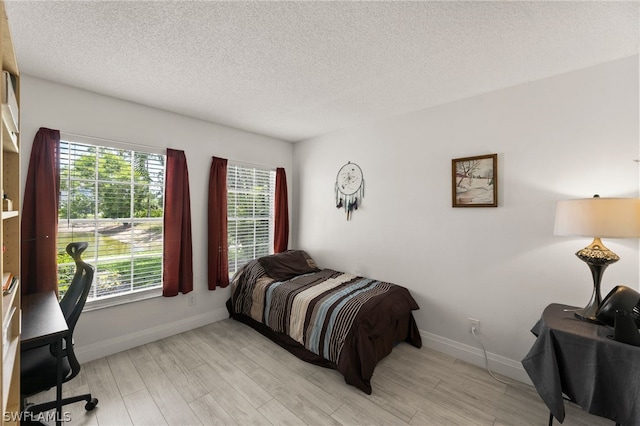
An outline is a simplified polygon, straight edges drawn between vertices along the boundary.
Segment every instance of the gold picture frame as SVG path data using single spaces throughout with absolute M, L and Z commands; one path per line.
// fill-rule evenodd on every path
M 477 156 L 452 159 L 452 207 L 498 207 L 498 173 L 497 154 L 490 154 Z

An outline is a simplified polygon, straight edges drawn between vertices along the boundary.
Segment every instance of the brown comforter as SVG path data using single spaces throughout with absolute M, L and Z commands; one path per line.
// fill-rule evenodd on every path
M 370 382 L 376 364 L 390 352 L 395 344 L 404 341 L 421 348 L 421 338 L 411 311 L 419 308 L 407 289 L 396 285 L 327 269 L 317 269 L 283 280 L 276 280 L 269 275 L 257 259 L 246 264 L 236 275 L 232 282 L 232 294 L 228 307 L 232 317 L 252 326 L 302 359 L 320 365 L 335 368 L 343 374 L 346 382 L 370 394 L 372 390 Z

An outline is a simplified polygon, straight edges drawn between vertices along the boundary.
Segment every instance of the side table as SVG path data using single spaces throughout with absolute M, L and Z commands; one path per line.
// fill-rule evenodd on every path
M 541 318 L 534 326 L 531 331 L 537 338 L 530 351 L 521 362 L 535 386 L 540 396 L 551 412 L 550 424 L 555 416 L 560 422 L 564 421 L 565 414 L 563 393 L 587 412 L 613 420 L 617 423 L 626 426 L 640 426 L 640 348 L 612 340 L 613 331 L 611 327 L 577 319 L 572 312 L 579 308 L 558 304 L 551 304 L 545 308 Z

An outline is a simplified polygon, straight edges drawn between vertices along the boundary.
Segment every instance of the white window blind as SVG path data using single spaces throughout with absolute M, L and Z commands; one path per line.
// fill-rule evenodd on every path
M 160 287 L 162 282 L 163 218 L 165 155 L 68 141 L 61 141 L 61 186 L 58 235 L 59 292 L 64 294 L 73 276 L 75 265 L 64 249 L 69 242 L 87 241 L 89 245 L 82 259 L 95 266 L 95 278 L 88 300 L 94 300 L 138 292 L 146 289 Z
M 233 275 L 239 268 L 252 259 L 273 253 L 274 225 L 275 170 L 268 170 L 251 167 L 229 164 L 227 170 L 228 224 L 228 244 L 229 274 Z

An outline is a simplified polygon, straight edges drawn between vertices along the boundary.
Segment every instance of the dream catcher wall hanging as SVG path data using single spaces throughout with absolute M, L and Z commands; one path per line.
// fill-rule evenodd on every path
M 364 182 L 362 170 L 357 164 L 349 162 L 340 168 L 337 174 L 335 185 L 336 208 L 344 208 L 347 216 L 347 220 L 350 220 L 353 211 L 357 209 L 364 196 Z

